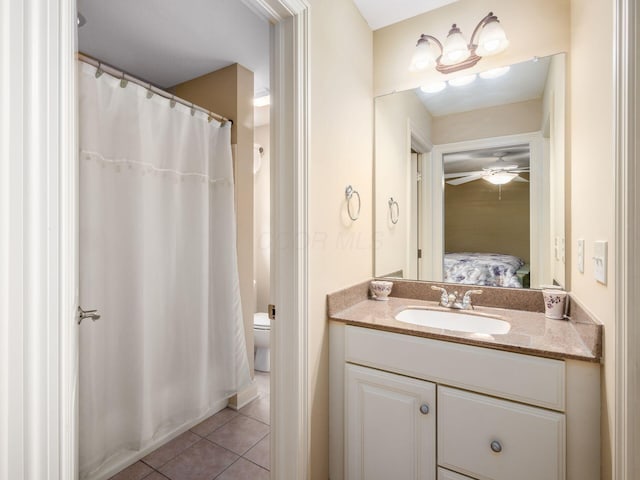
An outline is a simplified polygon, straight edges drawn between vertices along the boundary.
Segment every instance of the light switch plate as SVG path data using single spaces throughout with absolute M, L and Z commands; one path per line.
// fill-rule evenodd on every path
M 593 257 L 594 263 L 594 277 L 599 283 L 606 284 L 607 282 L 607 241 L 594 241 L 594 253 Z
M 585 242 L 584 239 L 578 239 L 577 244 L 577 266 L 578 270 L 580 273 L 584 273 L 585 264 L 584 261 L 584 257 L 585 253 L 584 250 L 585 246 Z

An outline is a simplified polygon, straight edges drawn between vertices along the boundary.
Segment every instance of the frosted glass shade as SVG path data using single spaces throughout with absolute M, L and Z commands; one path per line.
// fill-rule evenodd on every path
M 480 32 L 478 42 L 478 46 L 476 50 L 477 55 L 484 57 L 498 54 L 505 50 L 508 46 L 509 42 L 501 25 L 497 19 L 489 21 Z
M 503 172 L 499 172 L 486 176 L 484 176 L 483 179 L 495 185 L 503 185 L 509 182 L 514 179 L 517 175 L 516 173 Z
M 454 26 L 450 31 L 444 44 L 441 63 L 445 65 L 452 65 L 463 61 L 470 56 L 470 51 L 466 40 L 458 28 Z
M 410 64 L 409 70 L 413 72 L 424 70 L 433 66 L 434 66 L 439 55 L 439 52 L 436 46 L 424 38 L 420 38 L 417 43 L 417 45 Z

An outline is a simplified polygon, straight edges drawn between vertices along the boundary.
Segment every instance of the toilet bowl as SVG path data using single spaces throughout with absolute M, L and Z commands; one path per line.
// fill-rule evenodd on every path
M 255 358 L 254 369 L 263 372 L 270 372 L 270 320 L 267 313 L 260 312 L 254 314 L 254 348 Z

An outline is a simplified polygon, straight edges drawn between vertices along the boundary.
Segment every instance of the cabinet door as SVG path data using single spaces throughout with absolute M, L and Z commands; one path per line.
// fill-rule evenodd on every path
M 416 480 L 435 480 L 436 474 L 436 389 L 435 384 L 355 365 L 346 364 L 346 412 L 345 416 L 346 434 L 345 459 L 347 480 L 387 480 L 391 479 Z

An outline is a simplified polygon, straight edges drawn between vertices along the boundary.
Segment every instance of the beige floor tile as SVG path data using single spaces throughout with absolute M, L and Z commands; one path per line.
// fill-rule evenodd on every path
M 266 424 L 270 425 L 270 396 L 268 395 L 261 396 L 259 398 L 251 402 L 247 405 L 238 411 L 242 414 L 249 416 L 258 420 Z
M 204 439 L 203 439 L 190 447 L 159 469 L 162 474 L 173 480 L 210 480 L 214 478 L 222 472 L 239 457 L 231 452 Z
M 139 461 L 134 464 L 128 467 L 109 479 L 112 480 L 140 480 L 144 478 L 148 475 L 153 472 L 152 468 Z
M 205 437 L 221 426 L 225 424 L 229 421 L 238 416 L 238 412 L 229 408 L 225 408 L 202 422 L 191 429 L 191 431 L 202 437 Z
M 153 472 L 152 474 L 144 478 L 143 480 L 168 480 L 168 477 L 167 477 L 163 475 L 158 472 Z
M 266 395 L 270 395 L 270 374 L 268 373 L 261 372 L 255 371 L 255 381 L 256 381 L 259 393 Z
M 260 440 L 270 432 L 270 427 L 267 425 L 254 419 L 240 415 L 216 430 L 206 438 L 219 445 L 240 455 L 244 454 Z
M 215 480 L 269 480 L 270 476 L 268 471 L 242 458 L 240 458 L 219 476 Z
M 156 469 L 160 467 L 189 447 L 199 441 L 201 437 L 189 431 L 187 431 L 157 449 L 142 459 L 143 462 Z
M 270 471 L 270 435 L 268 435 L 261 440 L 253 447 L 249 451 L 244 454 L 244 457 L 249 460 Z

